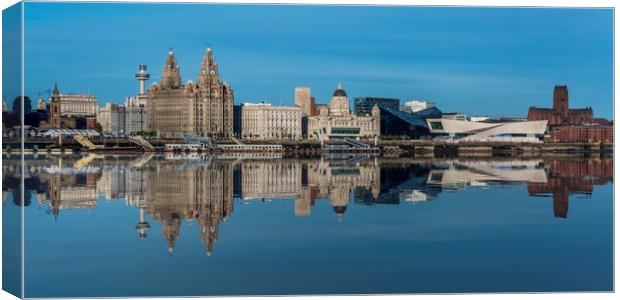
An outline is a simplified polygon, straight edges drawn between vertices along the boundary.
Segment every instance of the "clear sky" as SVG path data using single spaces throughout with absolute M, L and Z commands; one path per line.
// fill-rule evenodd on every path
M 27 3 L 25 10 L 25 61 L 26 93 L 34 99 L 57 81 L 61 92 L 95 94 L 103 105 L 106 101 L 119 102 L 138 92 L 138 83 L 133 76 L 139 64 L 147 64 L 151 75 L 150 83 L 158 81 L 169 48 L 173 47 L 180 65 L 182 81 L 196 80 L 202 56 L 210 42 L 220 67 L 221 77 L 233 86 L 236 103 L 265 100 L 277 104 L 293 104 L 295 86 L 309 86 L 318 103 L 327 103 L 339 81 L 350 96 L 381 96 L 407 99 L 426 99 L 436 102 L 443 111 L 461 111 L 470 115 L 525 116 L 529 106 L 550 107 L 553 85 L 568 84 L 571 107 L 592 106 L 596 116 L 613 118 L 613 11 L 609 9 L 494 8 L 341 6 L 269 6 L 182 4 Z

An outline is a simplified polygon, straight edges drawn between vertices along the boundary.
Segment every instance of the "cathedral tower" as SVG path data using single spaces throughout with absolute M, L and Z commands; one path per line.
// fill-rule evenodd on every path
M 568 113 L 569 109 L 568 100 L 568 90 L 566 85 L 562 86 L 558 85 L 554 87 L 553 98 L 553 110 L 557 112 Z

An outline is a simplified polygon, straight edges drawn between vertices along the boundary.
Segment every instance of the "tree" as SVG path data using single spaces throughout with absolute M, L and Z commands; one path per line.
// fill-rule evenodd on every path
M 102 133 L 103 131 L 102 125 L 100 123 L 96 123 L 95 128 L 98 132 Z
M 21 104 L 23 98 L 24 113 L 30 113 L 32 109 L 31 99 L 27 96 L 19 96 L 14 99 L 12 109 L 14 114 L 21 115 L 22 113 L 21 108 Z

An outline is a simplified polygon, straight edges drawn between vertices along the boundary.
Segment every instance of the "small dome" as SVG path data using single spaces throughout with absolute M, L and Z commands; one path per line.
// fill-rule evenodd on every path
M 346 92 L 342 89 L 342 85 L 343 84 L 339 83 L 338 88 L 334 91 L 333 96 L 345 97 L 347 96 Z
M 344 214 L 346 210 L 347 206 L 334 206 L 333 209 L 336 214 Z
M 333 96 L 340 96 L 345 97 L 347 96 L 345 91 L 341 89 L 336 90 L 333 94 Z

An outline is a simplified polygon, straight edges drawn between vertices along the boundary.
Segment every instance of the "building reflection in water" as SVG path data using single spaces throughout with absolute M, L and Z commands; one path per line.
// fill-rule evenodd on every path
M 547 182 L 534 182 L 528 183 L 528 192 L 530 196 L 534 196 L 553 197 L 553 210 L 556 217 L 563 218 L 567 218 L 568 214 L 569 200 L 569 195 L 580 194 L 589 197 L 592 193 L 594 185 L 603 185 L 610 181 L 613 181 L 613 160 L 609 158 L 587 160 L 566 158 L 562 159 L 545 159 L 544 164 L 548 178 Z
M 553 196 L 555 217 L 567 218 L 569 195 L 576 193 L 590 195 L 594 184 L 604 184 L 613 179 L 613 162 L 612 158 L 578 159 L 522 159 L 476 160 L 450 159 L 441 160 L 387 159 L 360 157 L 337 159 L 224 159 L 198 155 L 189 156 L 169 155 L 164 158 L 151 155 L 142 157 L 128 156 L 91 156 L 30 158 L 26 163 L 24 205 L 29 205 L 34 193 L 39 205 L 48 207 L 48 212 L 56 218 L 63 210 L 93 208 L 101 196 L 107 201 L 123 200 L 128 206 L 137 208 L 135 228 L 140 239 L 146 238 L 151 225 L 146 219 L 160 223 L 169 253 L 173 253 L 181 228 L 182 221 L 197 222 L 206 253 L 210 256 L 214 245 L 217 241 L 220 223 L 226 221 L 233 212 L 235 197 L 245 201 L 277 199 L 293 199 L 295 216 L 309 216 L 317 199 L 327 199 L 338 219 L 342 220 L 351 200 L 356 204 L 365 205 L 417 203 L 435 199 L 444 189 L 463 189 L 469 187 L 487 188 L 494 184 L 527 184 L 529 196 Z M 21 170 L 19 160 L 5 157 L 3 161 L 3 204 L 11 191 L 15 204 L 20 205 L 19 180 Z

